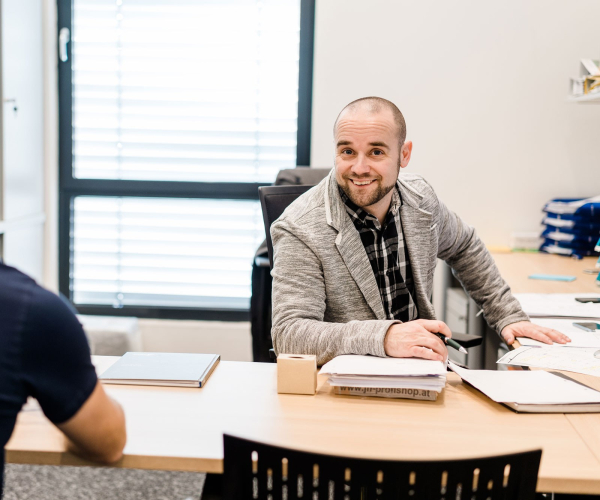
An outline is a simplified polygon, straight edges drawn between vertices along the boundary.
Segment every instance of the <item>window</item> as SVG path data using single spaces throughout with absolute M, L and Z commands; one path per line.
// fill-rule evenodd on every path
M 265 233 L 257 193 L 258 186 L 272 183 L 279 169 L 309 164 L 314 0 L 59 0 L 59 29 L 69 29 L 71 41 L 59 69 L 60 105 L 60 289 L 82 313 L 137 315 L 143 317 L 224 319 L 237 320 L 248 318 L 252 258 Z

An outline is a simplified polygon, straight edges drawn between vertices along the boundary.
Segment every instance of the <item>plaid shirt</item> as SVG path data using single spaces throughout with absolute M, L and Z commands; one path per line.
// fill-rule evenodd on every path
M 377 282 L 384 309 L 388 319 L 396 319 L 404 322 L 417 319 L 418 312 L 414 298 L 414 284 L 408 255 L 403 236 L 400 214 L 400 209 L 402 202 L 398 188 L 394 189 L 390 207 L 382 227 L 377 218 L 354 204 L 340 187 L 340 194 L 346 209 L 359 233 Z

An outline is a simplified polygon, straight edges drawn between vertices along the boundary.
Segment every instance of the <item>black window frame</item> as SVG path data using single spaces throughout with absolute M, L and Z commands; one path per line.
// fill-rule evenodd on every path
M 75 197 L 88 195 L 114 197 L 145 197 L 206 199 L 258 200 L 258 188 L 266 183 L 244 183 L 124 180 L 80 179 L 73 177 L 73 164 L 72 89 L 71 42 L 69 42 L 67 61 L 58 63 L 59 116 L 59 232 L 58 236 L 59 262 L 59 290 L 81 314 L 121 316 L 134 316 L 142 318 L 171 319 L 188 319 L 226 321 L 249 321 L 250 315 L 249 310 L 132 306 L 117 308 L 105 305 L 74 305 L 71 284 L 73 254 L 71 236 L 73 232 L 73 204 Z M 299 64 L 297 151 L 296 166 L 310 166 L 312 93 L 315 13 L 315 0 L 301 0 Z M 65 27 L 72 34 L 73 0 L 57 0 L 58 14 L 58 33 Z

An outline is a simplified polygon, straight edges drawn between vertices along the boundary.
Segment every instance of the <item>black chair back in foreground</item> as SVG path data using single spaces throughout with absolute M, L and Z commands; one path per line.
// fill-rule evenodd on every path
M 258 499 L 264 500 L 295 499 L 318 500 L 382 500 L 387 499 L 486 500 L 534 500 L 541 450 L 500 456 L 471 459 L 438 461 L 404 461 L 374 460 L 331 456 L 282 448 L 224 435 L 224 496 L 225 500 Z
M 287 207 L 301 195 L 314 186 L 310 185 L 283 185 L 281 186 L 267 186 L 259 187 L 259 196 L 261 204 L 265 229 L 269 260 L 271 268 L 273 267 L 273 249 L 270 231 L 271 224 L 278 219 Z

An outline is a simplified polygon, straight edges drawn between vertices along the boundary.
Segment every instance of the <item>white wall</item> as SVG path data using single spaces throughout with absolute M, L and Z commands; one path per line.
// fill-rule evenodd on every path
M 249 322 L 228 322 L 188 321 L 140 319 L 139 324 L 143 350 L 151 352 L 173 352 L 214 353 L 221 354 L 222 360 L 229 361 L 252 361 L 252 348 Z
M 317 2 L 311 165 L 333 165 L 332 125 L 342 106 L 359 97 L 375 95 L 395 101 L 406 117 L 409 138 L 414 142 L 413 158 L 407 170 L 421 174 L 432 184 L 443 201 L 476 228 L 487 245 L 508 245 L 511 231 L 538 231 L 542 205 L 551 197 L 600 195 L 600 106 L 566 103 L 568 78 L 578 74 L 578 60 L 583 57 L 600 58 L 600 2 L 593 0 L 505 0 L 501 2 L 474 0 L 430 1 L 408 0 L 322 0 Z

